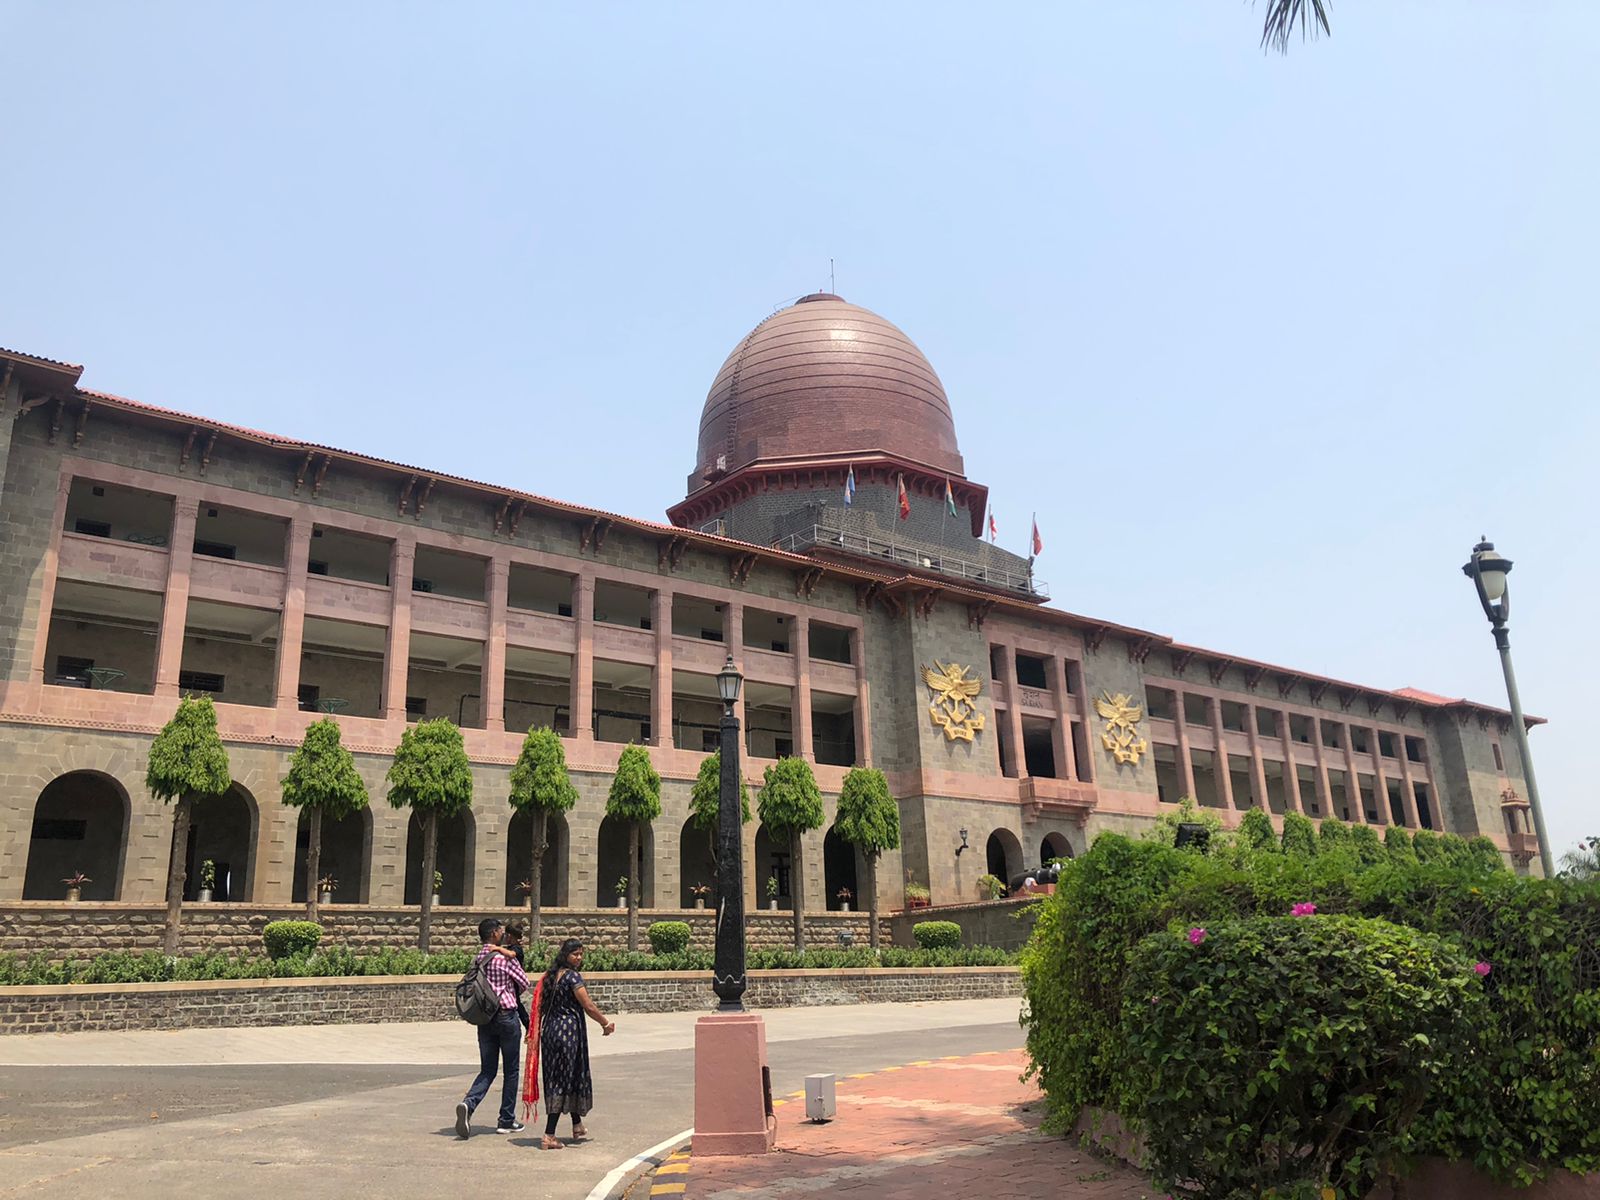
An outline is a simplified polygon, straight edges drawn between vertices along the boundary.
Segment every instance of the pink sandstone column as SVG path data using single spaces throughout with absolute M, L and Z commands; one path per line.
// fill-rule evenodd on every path
M 1374 764 L 1375 786 L 1375 808 L 1378 815 L 1377 825 L 1388 825 L 1394 823 L 1387 786 L 1388 778 L 1383 765 L 1381 750 L 1381 731 L 1374 727 L 1370 732 L 1371 740 L 1371 756 Z M 1403 803 L 1402 810 L 1410 820 L 1410 811 Z
M 1265 762 L 1259 737 L 1258 718 L 1258 708 L 1252 703 L 1247 703 L 1245 707 L 1246 715 L 1246 729 L 1251 758 L 1252 780 L 1252 791 L 1254 795 L 1254 806 L 1264 812 L 1270 812 L 1270 805 L 1266 785 Z
M 794 659 L 793 728 L 795 735 L 796 753 L 807 762 L 815 762 L 814 745 L 809 643 L 810 639 L 810 616 L 796 613 L 792 618 L 794 625 L 792 648 Z
M 482 697 L 481 712 L 483 726 L 488 732 L 505 732 L 505 689 L 509 576 L 510 565 L 508 557 L 502 554 L 491 558 L 486 565 L 486 588 L 488 627 L 482 663 L 480 691 Z
M 1403 811 L 1408 822 L 1414 822 L 1420 829 L 1420 814 L 1416 803 L 1415 790 L 1415 778 L 1410 760 L 1406 753 L 1405 734 L 1397 734 L 1398 743 L 1397 749 L 1401 766 Z M 1437 827 L 1443 828 L 1442 814 L 1436 812 L 1434 822 Z
M 1174 720 L 1180 763 L 1180 784 L 1182 795 L 1191 799 L 1195 799 L 1195 785 L 1192 755 L 1185 710 L 1185 693 L 1174 688 Z
M 390 565 L 391 612 L 385 652 L 384 683 L 384 715 L 386 720 L 403 724 L 406 720 L 406 692 L 408 684 L 411 603 L 416 545 L 415 533 L 403 532 L 392 542 Z
M 673 638 L 672 619 L 673 593 L 663 585 L 652 594 L 652 626 L 655 634 L 656 654 L 652 688 L 652 743 L 659 747 L 673 748 L 675 744 L 673 729 Z
M 1056 722 L 1053 732 L 1053 745 L 1059 778 L 1070 780 L 1077 779 L 1074 744 L 1072 739 L 1065 662 L 1058 654 L 1051 659 L 1050 689 Z
M 736 667 L 742 671 L 743 651 L 743 605 L 730 600 L 724 607 L 724 625 L 726 653 L 732 657 Z M 744 753 L 748 755 L 748 731 L 745 727 L 745 690 L 741 689 L 739 697 L 734 706 L 734 712 L 741 724 L 741 736 L 744 740 Z M 755 910 L 747 907 L 747 912 Z
M 572 667 L 571 718 L 570 735 L 580 741 L 594 741 L 593 716 L 593 638 L 595 578 L 590 574 L 580 574 L 574 578 L 574 654 Z
M 1300 813 L 1304 812 L 1299 783 L 1295 744 L 1292 735 L 1292 721 L 1287 710 L 1278 712 L 1278 730 L 1285 754 L 1285 781 L 1286 811 Z
M 1351 824 L 1365 824 L 1364 806 L 1361 797 L 1360 787 L 1353 750 L 1353 727 L 1347 722 L 1344 727 L 1343 746 L 1343 753 L 1346 775 L 1346 795 L 1352 814 L 1349 819 Z
M 48 632 L 57 577 L 61 540 L 73 477 L 63 473 L 59 480 L 50 541 L 41 560 L 38 623 L 35 633 L 28 682 L 32 684 L 43 684 L 46 679 Z M 0 408 L 5 397 L 0 396 Z M 0 419 L 4 419 L 4 414 L 0 411 Z
M 1218 790 L 1224 809 L 1237 810 L 1233 792 L 1227 740 L 1222 718 L 1220 697 L 1208 697 L 1215 747 L 1214 764 Z
M 1326 816 L 1332 814 L 1331 788 L 1325 754 L 1324 737 L 1321 718 L 1314 715 L 1311 719 L 1311 726 L 1315 765 L 1315 794 L 1320 814 Z
M 873 761 L 871 740 L 869 683 L 866 669 L 863 630 L 857 628 L 851 632 L 851 651 L 855 672 L 857 689 L 854 708 L 854 716 L 857 763 L 869 768 Z
M 297 516 L 290 522 L 286 541 L 285 585 L 279 634 L 275 688 L 275 706 L 282 711 L 295 712 L 299 708 L 298 691 L 303 642 L 309 550 L 313 523 L 308 516 Z
M 163 697 L 177 697 L 181 664 L 198 506 L 198 499 L 179 496 L 175 501 L 172 533 L 169 545 L 169 571 L 157 648 L 155 695 Z
M 1008 770 L 1010 775 L 1020 778 L 1026 774 L 1026 762 L 1023 744 L 1020 696 L 1015 680 L 1015 648 L 1008 644 L 1001 644 L 1001 669 L 1000 680 L 1008 709 L 1004 716 L 1007 734 L 1005 747 L 1008 752 L 1002 765 L 1003 770 Z

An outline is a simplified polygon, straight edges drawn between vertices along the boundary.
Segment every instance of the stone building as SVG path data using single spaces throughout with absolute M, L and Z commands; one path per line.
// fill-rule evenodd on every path
M 663 815 L 645 837 L 639 874 L 647 907 L 689 907 L 691 886 L 710 879 L 705 839 L 687 827 L 690 784 L 717 734 L 714 676 L 730 652 L 748 679 L 741 702 L 750 783 L 779 755 L 813 761 L 830 822 L 805 841 L 806 897 L 819 908 L 860 887 L 857 858 L 831 831 L 834 798 L 850 765 L 883 768 L 902 809 L 904 845 L 880 870 L 885 907 L 898 906 L 906 879 L 930 885 L 935 903 L 974 899 L 979 875 L 1013 876 L 1049 857 L 1079 854 L 1100 828 L 1139 829 L 1184 794 L 1234 822 L 1246 807 L 1487 836 L 1524 867 L 1536 851 L 1507 713 L 1468 701 L 1339 682 L 1051 607 L 1031 564 L 984 540 L 985 486 L 966 477 L 950 403 L 930 363 L 894 325 L 831 294 L 813 295 L 765 320 L 737 345 L 711 384 L 687 492 L 660 524 L 150 406 L 79 386 L 82 367 L 0 350 L 0 745 L 0 902 L 59 900 L 65 875 L 87 872 L 85 899 L 151 905 L 164 894 L 172 815 L 142 786 L 149 744 L 184 692 L 214 696 L 236 783 L 198 810 L 188 856 L 216 864 L 216 900 L 274 907 L 303 899 L 304 828 L 280 801 L 280 779 L 308 721 L 334 714 L 375 799 L 370 810 L 326 830 L 323 865 L 340 880 L 336 903 L 396 907 L 419 899 L 419 831 L 383 801 L 383 774 L 407 721 L 445 715 L 462 726 L 476 781 L 474 807 L 441 836 L 442 902 L 483 907 L 515 903 L 529 870 L 527 829 L 506 805 L 507 777 L 525 729 L 548 724 L 564 735 L 581 802 L 556 828 L 545 869 L 546 904 L 609 907 L 626 866 L 626 834 L 603 819 L 604 794 L 623 744 L 645 743 L 664 779 Z M 749 900 L 769 875 L 791 890 L 788 852 L 753 822 L 746 832 Z

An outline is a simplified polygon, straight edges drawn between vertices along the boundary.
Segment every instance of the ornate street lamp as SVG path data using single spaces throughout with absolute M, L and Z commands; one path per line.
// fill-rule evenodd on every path
M 743 681 L 730 653 L 722 671 L 716 676 L 718 693 L 724 707 L 720 725 L 720 773 L 718 830 L 717 913 L 713 989 L 719 998 L 718 1012 L 744 1012 L 742 996 L 746 989 L 746 950 L 742 858 L 740 723 L 734 712 Z
M 1546 878 L 1554 878 L 1548 838 L 1537 788 L 1528 739 L 1510 654 L 1508 633 L 1509 601 L 1507 578 L 1513 563 L 1495 551 L 1494 546 L 1485 538 L 1474 547 L 1471 558 L 1462 568 L 1464 574 L 1473 579 L 1484 612 L 1491 624 L 1501 661 L 1512 714 L 1512 720 L 1537 837 L 1542 870 Z

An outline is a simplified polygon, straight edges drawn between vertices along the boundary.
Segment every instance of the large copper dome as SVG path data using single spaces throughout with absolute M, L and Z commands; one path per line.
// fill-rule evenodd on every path
M 721 474 L 755 463 L 881 451 L 957 476 L 964 471 L 949 404 L 936 372 L 904 332 L 878 315 L 826 292 L 807 296 L 757 325 L 734 349 L 720 369 L 705 402 L 700 427 L 697 465 L 689 483 L 691 492 Z

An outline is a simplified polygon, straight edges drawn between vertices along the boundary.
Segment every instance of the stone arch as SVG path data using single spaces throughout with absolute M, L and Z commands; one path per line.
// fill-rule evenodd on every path
M 991 832 L 986 843 L 986 871 L 1009 886 L 1011 879 L 1026 870 L 1021 845 L 1016 835 L 1008 829 L 1000 828 Z
M 697 827 L 691 814 L 682 827 L 679 841 L 680 907 L 692 909 L 697 898 L 690 890 L 693 885 L 703 884 L 716 887 L 716 871 L 712 843 L 715 830 L 710 831 Z M 709 894 L 704 898 L 709 903 L 713 897 Z
M 322 876 L 333 876 L 339 884 L 332 898 L 334 903 L 361 904 L 370 902 L 370 865 L 372 861 L 373 815 L 369 805 L 336 822 L 324 818 L 322 825 L 322 842 L 319 869 Z M 295 839 L 295 861 L 291 892 L 292 903 L 306 903 L 306 868 L 309 851 L 309 814 L 301 810 L 298 817 Z
M 616 883 L 620 877 L 636 874 L 639 881 L 638 895 L 641 909 L 655 907 L 654 884 L 653 823 L 640 823 L 639 860 L 633 873 L 627 867 L 628 832 L 627 823 L 609 814 L 602 819 L 597 838 L 596 906 L 603 908 L 617 906 Z
M 254 882 L 254 861 L 260 822 L 259 806 L 254 796 L 243 784 L 235 780 L 223 795 L 197 801 L 193 804 L 186 858 L 185 901 L 197 900 L 200 888 L 199 872 L 203 862 L 212 861 L 215 869 L 213 900 L 220 902 L 247 902 L 251 900 Z
M 73 770 L 54 778 L 40 790 L 34 809 L 22 895 L 26 900 L 60 900 L 66 892 L 62 880 L 80 871 L 91 878 L 81 891 L 85 900 L 115 900 L 120 898 L 132 810 L 130 797 L 119 781 L 100 770 Z
M 569 878 L 568 867 L 570 835 L 565 813 L 551 812 L 547 818 L 545 851 L 542 857 L 541 907 L 566 907 L 569 903 Z M 525 810 L 516 810 L 507 825 L 506 867 L 504 904 L 522 909 L 528 905 L 529 896 L 518 887 L 531 877 L 532 844 L 532 814 Z
M 1041 842 L 1040 851 L 1040 865 L 1048 864 L 1052 859 L 1071 859 L 1074 855 L 1070 842 L 1066 835 L 1057 831 L 1046 834 Z
M 844 903 L 837 895 L 841 888 L 847 888 L 851 894 L 850 904 L 854 907 L 861 904 L 860 882 L 866 875 L 860 867 L 858 850 L 838 834 L 836 826 L 829 826 L 823 840 L 824 895 L 828 911 L 839 911 Z
M 445 877 L 440 896 L 441 905 L 466 905 L 472 903 L 475 836 L 475 821 L 469 807 L 452 816 L 439 819 L 435 869 Z M 405 882 L 403 904 L 410 906 L 421 904 L 424 839 L 421 815 L 413 810 L 408 823 Z
M 791 859 L 791 851 L 788 838 L 776 839 L 763 824 L 758 827 L 755 838 L 755 850 L 751 865 L 751 876 L 754 886 L 757 908 L 768 909 L 770 899 L 765 881 L 775 875 L 780 883 L 776 898 L 781 909 L 792 905 L 792 874 L 794 865 Z

